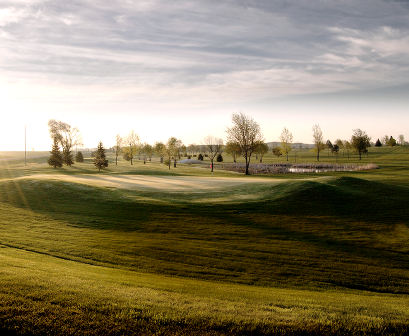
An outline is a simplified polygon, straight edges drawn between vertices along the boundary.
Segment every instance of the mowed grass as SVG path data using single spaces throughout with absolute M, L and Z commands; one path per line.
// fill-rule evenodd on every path
M 382 169 L 370 171 L 245 177 L 231 172 L 216 170 L 213 179 L 206 166 L 184 165 L 169 169 L 157 162 L 143 163 L 137 160 L 134 165 L 121 161 L 118 166 L 113 165 L 99 174 L 88 157 L 84 163 L 57 170 L 47 167 L 44 159 L 31 159 L 27 167 L 22 162 L 2 161 L 0 172 L 0 259 L 0 317 L 2 330 L 18 334 L 198 334 L 397 334 L 407 332 L 409 263 L 408 148 L 376 148 L 361 163 L 376 162 Z M 305 150 L 303 158 L 314 157 L 311 152 Z M 351 163 L 358 163 L 357 158 L 350 158 Z M 263 161 L 275 161 L 272 156 Z

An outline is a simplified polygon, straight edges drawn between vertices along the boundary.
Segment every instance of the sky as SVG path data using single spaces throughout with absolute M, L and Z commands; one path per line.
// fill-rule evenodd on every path
M 0 0 L 0 150 L 24 150 L 24 127 L 27 126 L 27 149 L 50 150 L 51 144 L 47 124 L 48 119 L 60 120 L 79 128 L 83 137 L 84 147 L 96 147 L 100 140 L 107 147 L 113 146 L 116 134 L 125 135 L 133 128 L 143 142 L 166 141 L 171 135 L 181 139 L 185 145 L 199 142 L 209 134 L 226 140 L 226 127 L 231 126 L 231 114 L 243 112 L 259 123 L 266 141 L 277 141 L 285 126 L 293 135 L 294 141 L 312 143 L 312 125 L 319 124 L 326 140 L 349 139 L 356 127 L 366 131 L 373 141 L 386 135 L 409 137 L 409 1 L 399 0 L 294 0 L 224 0 L 189 1 L 141 0 L 91 1 Z

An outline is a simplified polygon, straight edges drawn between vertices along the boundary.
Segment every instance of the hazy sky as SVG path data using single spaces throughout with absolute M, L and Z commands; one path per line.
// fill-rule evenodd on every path
M 287 127 L 298 141 L 311 142 L 311 128 L 316 123 L 320 124 L 325 139 L 349 139 L 354 128 L 364 129 L 374 140 L 387 134 L 396 137 L 401 133 L 409 141 L 409 1 L 387 0 L 255 1 L 180 1 L 150 0 L 84 1 L 0 0 L 0 109 L 2 117 L 0 127 L 0 150 L 24 150 L 24 125 L 27 124 L 27 146 L 49 151 L 51 144 L 46 123 L 50 118 L 59 119 L 80 128 L 86 147 L 96 146 L 101 139 L 107 147 L 113 145 L 116 134 L 127 134 L 133 127 L 144 142 L 166 141 L 170 136 L 176 136 L 186 144 L 198 142 L 209 134 L 225 139 L 225 128 L 231 124 L 231 114 L 242 111 L 259 122 L 267 141 L 277 140 L 283 128 Z

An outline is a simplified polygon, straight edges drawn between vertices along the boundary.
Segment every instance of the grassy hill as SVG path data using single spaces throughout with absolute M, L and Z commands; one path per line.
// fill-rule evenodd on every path
M 381 169 L 368 171 L 247 176 L 216 169 L 213 178 L 206 165 L 183 165 L 170 169 L 154 161 L 145 163 L 136 160 L 133 166 L 123 160 L 99 173 L 90 158 L 71 167 L 52 169 L 45 164 L 46 158 L 30 158 L 26 167 L 23 161 L 0 161 L 0 330 L 12 334 L 175 334 L 208 335 L 255 334 L 322 334 L 400 334 L 408 331 L 409 295 L 409 149 L 405 147 L 391 148 L 373 148 L 361 163 L 376 163 Z M 306 149 L 289 159 L 313 163 L 314 154 Z M 336 158 L 331 154 L 320 161 L 360 163 L 356 156 Z M 262 162 L 287 162 L 270 154 Z

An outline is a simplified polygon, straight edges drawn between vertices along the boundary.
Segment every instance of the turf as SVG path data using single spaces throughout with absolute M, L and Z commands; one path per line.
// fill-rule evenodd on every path
M 409 148 L 373 148 L 363 163 L 371 162 L 380 166 L 380 170 L 311 174 L 288 174 L 248 177 L 217 169 L 212 180 L 206 165 L 183 165 L 170 169 L 156 162 L 143 163 L 137 160 L 133 166 L 122 161 L 99 174 L 88 157 L 83 163 L 61 169 L 47 167 L 44 158 L 31 158 L 27 166 L 21 161 L 2 161 L 0 171 L 0 256 L 1 260 L 0 301 L 0 329 L 13 334 L 219 334 L 395 334 L 407 332 L 409 281 L 409 208 L 407 204 L 409 193 Z M 314 158 L 312 152 L 306 151 L 297 153 L 297 162 Z M 265 162 L 281 162 L 285 160 L 267 156 Z M 360 163 L 355 156 L 345 162 Z M 331 155 L 327 162 L 336 162 Z

